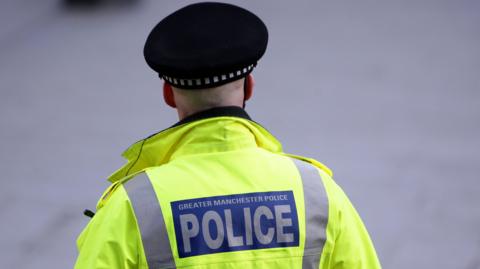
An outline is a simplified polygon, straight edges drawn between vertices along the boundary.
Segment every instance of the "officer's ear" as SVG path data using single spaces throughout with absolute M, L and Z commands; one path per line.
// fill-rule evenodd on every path
M 164 100 L 166 104 L 173 108 L 176 108 L 176 103 L 174 98 L 172 86 L 171 85 L 164 81 L 163 88 L 163 94 Z
M 245 88 L 245 93 L 244 99 L 245 101 L 250 99 L 251 98 L 253 94 L 253 90 L 255 82 L 252 74 L 250 74 L 246 77 Z

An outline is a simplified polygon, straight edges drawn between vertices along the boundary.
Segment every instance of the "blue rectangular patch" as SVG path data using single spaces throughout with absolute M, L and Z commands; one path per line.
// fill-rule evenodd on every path
M 210 197 L 177 201 L 171 203 L 176 238 L 179 257 L 182 258 L 206 254 L 244 250 L 299 246 L 299 235 L 298 220 L 293 191 L 278 191 L 276 192 L 261 192 Z

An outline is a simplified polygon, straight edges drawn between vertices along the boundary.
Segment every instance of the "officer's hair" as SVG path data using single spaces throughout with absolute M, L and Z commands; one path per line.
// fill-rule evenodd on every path
M 177 100 L 177 106 L 179 101 L 182 105 L 186 106 L 190 109 L 198 110 L 199 109 L 206 109 L 214 107 L 222 106 L 241 105 L 243 101 L 243 95 L 244 79 L 240 79 L 217 87 L 197 90 L 190 90 L 175 88 L 173 88 L 176 96 L 181 98 L 181 100 Z

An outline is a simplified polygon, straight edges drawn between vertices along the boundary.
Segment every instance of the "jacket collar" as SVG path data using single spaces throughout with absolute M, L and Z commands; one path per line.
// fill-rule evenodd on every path
M 218 107 L 203 111 L 189 116 L 170 127 L 154 134 L 133 144 L 121 155 L 129 161 L 125 165 L 115 172 L 109 177 L 109 181 L 115 182 L 125 177 L 140 171 L 149 167 L 158 166 L 169 162 L 174 154 L 180 150 L 181 145 L 188 136 L 195 138 L 194 131 L 197 132 L 205 128 L 224 128 L 229 124 L 239 124 L 246 128 L 245 134 L 253 136 L 252 143 L 256 146 L 272 152 L 282 152 L 282 147 L 279 141 L 264 128 L 256 122 L 252 121 L 246 111 L 239 107 Z M 217 123 L 216 127 L 211 127 L 213 122 Z M 219 121 L 223 123 L 218 125 Z

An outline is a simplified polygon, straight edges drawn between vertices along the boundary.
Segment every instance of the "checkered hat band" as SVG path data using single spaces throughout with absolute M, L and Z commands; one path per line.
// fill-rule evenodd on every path
M 171 85 L 179 88 L 188 89 L 196 89 L 209 88 L 219 86 L 238 79 L 244 77 L 252 71 L 256 64 L 253 64 L 246 67 L 236 70 L 236 71 L 214 76 L 199 78 L 188 78 L 190 79 L 182 78 L 176 78 L 168 76 L 161 75 L 161 78 L 168 82 Z

